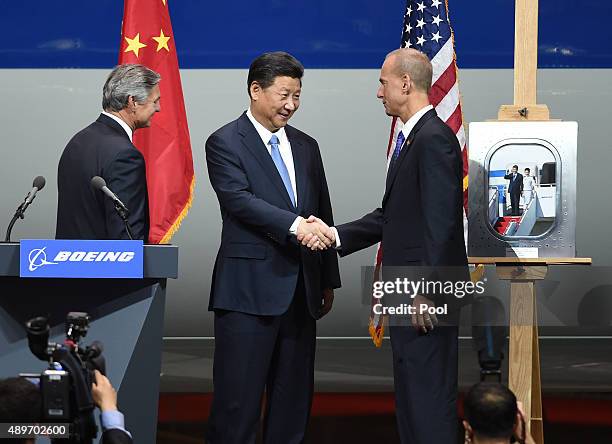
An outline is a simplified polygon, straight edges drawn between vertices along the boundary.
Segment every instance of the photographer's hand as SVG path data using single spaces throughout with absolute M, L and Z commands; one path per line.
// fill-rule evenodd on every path
M 517 401 L 517 424 L 515 428 L 515 433 L 519 439 L 524 439 L 524 444 L 535 444 L 535 441 L 529 432 L 527 432 L 525 424 L 525 415 L 523 406 L 523 402 Z
M 125 423 L 123 414 L 117 410 L 117 393 L 107 377 L 101 374 L 98 370 L 94 370 L 95 381 L 92 384 L 92 396 L 95 403 L 101 411 L 100 421 L 104 434 L 109 433 L 116 433 L 111 430 L 116 429 L 126 434 L 130 439 L 124 442 L 132 443 L 131 434 L 125 428 Z M 106 442 L 103 434 L 102 443 Z
M 92 394 L 95 404 L 99 407 L 102 412 L 107 411 L 117 411 L 117 394 L 115 390 L 107 377 L 101 374 L 98 370 L 94 370 L 95 380 L 92 385 Z

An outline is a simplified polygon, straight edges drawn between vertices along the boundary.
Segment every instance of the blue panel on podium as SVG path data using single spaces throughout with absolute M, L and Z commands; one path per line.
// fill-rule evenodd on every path
M 126 278 L 143 279 L 143 240 L 43 240 L 36 240 L 22 240 L 20 251 L 20 277 L 25 278 Z

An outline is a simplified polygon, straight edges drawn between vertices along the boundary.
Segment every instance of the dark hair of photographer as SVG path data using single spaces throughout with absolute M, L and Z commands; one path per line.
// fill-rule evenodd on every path
M 498 383 L 478 383 L 470 389 L 464 401 L 465 419 L 463 423 L 465 430 L 465 443 L 480 444 L 509 444 L 514 436 L 520 444 L 528 444 L 534 442 L 526 433 L 525 424 L 522 412 L 514 394 L 506 387 Z
M 42 401 L 38 387 L 29 381 L 22 378 L 14 377 L 0 380 L 0 423 L 36 423 L 41 421 Z M 0 441 L 4 443 L 25 444 L 35 443 L 33 439 L 1 439 Z

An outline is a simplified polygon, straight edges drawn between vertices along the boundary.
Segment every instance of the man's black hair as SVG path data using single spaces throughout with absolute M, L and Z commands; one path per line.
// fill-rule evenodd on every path
M 506 387 L 498 383 L 479 383 L 471 388 L 465 398 L 464 403 L 465 418 L 470 425 L 477 436 L 484 438 L 509 438 L 512 436 L 515 424 L 517 411 L 517 401 L 515 395 Z
M 275 52 L 265 53 L 256 58 L 250 65 L 247 81 L 248 92 L 250 97 L 250 87 L 252 83 L 256 81 L 263 89 L 267 88 L 273 84 L 276 77 L 288 77 L 302 80 L 304 72 L 304 67 L 298 60 L 287 52 Z
M 525 168 L 524 172 L 525 171 L 526 171 L 530 172 L 530 168 Z
M 518 171 L 518 165 L 513 165 L 513 168 L 517 168 Z
M 14 378 L 0 379 L 0 423 L 37 423 L 41 421 L 42 417 L 42 399 L 38 387 L 29 381 L 23 378 L 13 377 Z M 14 443 L 25 443 L 26 439 L 6 439 L 1 442 Z

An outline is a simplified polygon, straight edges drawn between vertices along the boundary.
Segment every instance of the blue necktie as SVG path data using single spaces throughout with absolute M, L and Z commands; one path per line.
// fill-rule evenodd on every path
M 404 143 L 405 139 L 404 135 L 402 131 L 400 131 L 397 137 L 395 148 L 393 152 L 389 168 L 390 169 L 392 168 L 399 157 L 402 147 Z
M 274 162 L 284 184 L 291 201 L 295 207 L 297 207 L 295 198 L 289 174 L 287 167 L 282 158 L 279 147 L 280 142 L 277 136 L 273 134 L 270 139 L 269 144 L 271 147 L 271 157 Z

